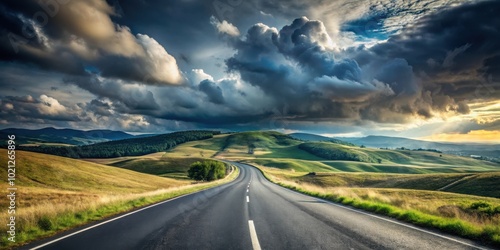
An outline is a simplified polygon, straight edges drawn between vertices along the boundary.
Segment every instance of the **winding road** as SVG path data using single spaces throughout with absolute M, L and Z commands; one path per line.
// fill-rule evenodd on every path
M 276 185 L 266 180 L 258 170 L 245 164 L 232 163 L 240 168 L 240 176 L 230 183 L 218 187 L 166 201 L 98 223 L 80 228 L 22 247 L 22 249 L 140 249 L 300 249 L 465 249 L 487 249 L 471 241 L 422 229 L 384 217 L 375 215 L 294 192 Z

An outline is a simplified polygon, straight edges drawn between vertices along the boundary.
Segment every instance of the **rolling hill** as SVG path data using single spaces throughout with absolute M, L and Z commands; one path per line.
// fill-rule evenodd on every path
M 134 193 L 154 190 L 160 188 L 166 188 L 183 184 L 182 181 L 143 174 L 132 171 L 76 159 L 23 151 L 16 151 L 17 166 L 16 179 L 16 185 L 24 187 L 19 189 L 24 193 L 29 194 L 28 190 L 35 189 L 39 190 L 66 191 L 82 192 L 95 194 L 100 193 L 114 192 L 121 193 Z M 0 148 L 0 160 L 7 163 L 7 150 Z M 2 164 L 3 171 L 6 172 L 6 164 Z
M 174 157 L 195 158 L 217 157 L 238 160 L 251 160 L 255 163 L 282 169 L 296 169 L 302 171 L 360 172 L 403 173 L 417 174 L 428 173 L 456 173 L 494 171 L 500 171 L 500 164 L 487 161 L 429 151 L 381 149 L 360 147 L 344 143 L 325 141 L 319 142 L 298 140 L 289 135 L 273 131 L 257 131 L 223 134 L 217 131 L 185 131 L 142 138 L 136 138 L 72 147 L 41 146 L 37 147 L 21 147 L 21 149 L 75 158 L 112 158 L 128 156 L 138 156 L 161 152 L 167 152 L 174 151 L 180 153 Z M 170 169 L 169 161 L 161 160 L 128 159 L 111 165 L 139 171 L 161 175 L 176 174 Z M 185 163 L 180 169 L 186 168 Z M 178 147 L 184 143 L 188 144 Z
M 304 133 L 291 133 L 293 134 L 288 134 L 293 138 L 305 141 L 322 141 L 331 142 L 344 145 L 355 146 L 355 144 L 349 142 L 334 138 L 323 136 L 318 135 L 314 134 Z
M 8 134 L 12 134 L 16 135 L 18 144 L 40 144 L 55 143 L 73 145 L 84 145 L 101 142 L 134 138 L 133 135 L 121 131 L 103 130 L 92 130 L 86 131 L 71 129 L 59 129 L 48 127 L 50 128 L 45 128 L 36 130 L 9 128 L 0 130 L 0 134 L 6 135 Z
M 452 154 L 464 156 L 477 155 L 490 160 L 500 162 L 500 145 L 473 143 L 449 143 L 425 141 L 399 137 L 379 136 L 353 137 L 346 137 L 332 138 L 314 134 L 302 133 L 294 133 L 290 134 L 291 137 L 305 141 L 328 142 L 335 142 L 339 144 L 349 145 L 353 146 L 354 145 L 376 148 L 387 148 L 394 149 L 398 148 L 415 149 L 422 149 L 427 150 L 432 149 Z
M 49 236 L 62 231 L 91 222 L 95 222 L 104 218 L 177 196 L 216 186 L 232 180 L 231 178 L 212 182 L 196 183 L 185 178 L 175 178 L 162 177 L 130 170 L 125 167 L 120 168 L 82 160 L 24 151 L 16 149 L 16 177 L 15 181 L 16 193 L 16 243 L 10 242 L 4 236 L 0 242 L 0 249 L 10 249 L 31 240 Z M 7 149 L 0 149 L 0 161 L 7 163 L 8 159 Z M 4 213 L 0 215 L 0 220 L 8 221 L 10 214 Z M 9 199 L 1 199 L 0 206 L 8 207 Z M 0 182 L 0 188 L 6 189 L 11 186 L 6 182 Z M 7 164 L 2 164 L 1 169 L 3 174 L 7 175 Z M 232 178 L 236 178 L 238 171 L 234 171 Z M 185 170 L 177 168 L 176 172 Z
M 135 156 L 148 154 L 165 151 L 185 142 L 197 140 L 201 140 L 211 138 L 215 135 L 221 133 L 218 131 L 182 131 L 172 133 L 147 137 L 135 138 L 113 141 L 98 143 L 89 145 L 70 147 L 45 146 L 27 147 L 19 147 L 19 149 L 56 155 L 74 158 L 107 158 L 127 156 Z
M 379 149 L 345 145 L 332 142 L 318 142 L 297 140 L 291 136 L 272 131 L 258 131 L 256 132 L 244 132 L 217 136 L 202 143 L 194 142 L 180 146 L 174 150 L 181 151 L 185 148 L 209 150 L 217 157 L 236 160 L 242 160 L 276 168 L 307 172 L 307 171 L 330 172 L 358 172 L 419 174 L 430 173 L 459 173 L 493 171 L 500 171 L 500 164 L 488 161 L 430 151 Z

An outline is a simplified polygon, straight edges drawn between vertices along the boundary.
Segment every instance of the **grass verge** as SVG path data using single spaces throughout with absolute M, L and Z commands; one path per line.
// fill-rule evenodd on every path
M 233 171 L 223 179 L 207 183 L 203 182 L 179 187 L 163 189 L 143 193 L 133 194 L 115 195 L 103 196 L 93 202 L 80 203 L 78 207 L 72 206 L 58 207 L 55 210 L 53 204 L 47 203 L 45 209 L 40 208 L 19 210 L 18 218 L 24 218 L 23 223 L 17 227 L 16 243 L 11 243 L 4 236 L 0 242 L 0 249 L 10 249 L 41 238 L 49 237 L 63 231 L 92 222 L 102 220 L 115 215 L 133 210 L 166 200 L 218 186 L 233 181 L 239 174 L 239 169 L 233 166 Z
M 437 229 L 441 231 L 477 241 L 497 247 L 500 247 L 500 206 L 492 206 L 491 202 L 481 201 L 482 198 L 475 199 L 471 197 L 471 201 L 459 201 L 449 205 L 444 205 L 440 204 L 435 211 L 425 208 L 412 208 L 406 201 L 410 199 L 416 199 L 420 202 L 430 198 L 432 204 L 433 196 L 439 196 L 441 192 L 431 191 L 409 190 L 398 190 L 394 189 L 379 191 L 377 189 L 365 188 L 329 188 L 321 187 L 304 183 L 298 183 L 279 178 L 269 172 L 262 166 L 257 167 L 268 180 L 281 186 L 301 193 L 375 213 L 383 215 L 420 226 L 428 228 Z M 442 194 L 445 195 L 463 198 L 466 195 L 452 194 Z M 429 202 L 425 205 L 429 208 Z M 401 192 L 408 192 L 402 195 Z M 417 197 L 420 193 L 421 197 Z

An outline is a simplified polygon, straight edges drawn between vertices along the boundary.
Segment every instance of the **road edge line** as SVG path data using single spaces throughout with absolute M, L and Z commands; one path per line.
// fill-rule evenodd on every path
M 282 186 L 269 180 L 263 172 L 259 168 L 249 164 L 245 163 L 239 163 L 244 164 L 257 169 L 268 182 L 281 188 L 285 190 L 289 191 L 308 197 L 310 197 L 337 207 L 352 211 L 357 213 L 366 215 L 375 218 L 405 227 L 422 232 L 442 238 L 448 240 L 467 246 L 482 250 L 488 250 L 491 248 L 486 248 L 483 246 L 476 245 L 469 243 L 450 237 L 421 228 L 413 225 L 398 221 L 393 218 L 385 218 L 381 216 L 369 213 L 357 208 L 352 208 L 342 204 L 338 204 L 332 201 L 313 196 L 290 189 Z
M 221 185 L 191 193 L 186 194 L 169 199 L 152 204 L 147 206 L 127 213 L 104 221 L 99 223 L 82 229 L 67 235 L 62 236 L 53 240 L 37 246 L 28 249 L 32 250 L 36 250 L 52 244 L 62 240 L 81 233 L 100 226 L 114 221 L 128 216 L 145 210 L 154 207 L 158 206 L 171 201 L 185 197 L 191 195 L 210 190 L 215 188 L 219 188 L 227 184 L 229 184 L 236 180 L 239 176 L 239 174 L 235 179 L 227 183 L 225 183 Z

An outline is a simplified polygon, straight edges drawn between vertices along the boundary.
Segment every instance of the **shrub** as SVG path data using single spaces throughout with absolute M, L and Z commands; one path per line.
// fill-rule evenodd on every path
M 223 178 L 226 173 L 226 165 L 221 162 L 211 160 L 207 160 L 202 162 L 198 161 L 192 164 L 188 172 L 188 177 L 195 180 L 202 181 L 211 181 Z
M 39 218 L 37 222 L 37 224 L 39 228 L 45 231 L 49 231 L 53 229 L 53 224 L 51 220 L 46 216 L 42 216 L 44 217 Z

